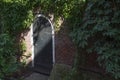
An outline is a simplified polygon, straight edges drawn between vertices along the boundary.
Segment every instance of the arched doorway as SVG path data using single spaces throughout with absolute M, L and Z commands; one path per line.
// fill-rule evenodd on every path
M 39 14 L 35 19 L 33 23 L 32 30 L 32 35 L 33 45 L 32 58 L 33 56 L 32 62 L 32 66 L 34 70 L 34 71 L 45 74 L 49 75 L 52 69 L 53 65 L 55 62 L 55 50 L 54 35 L 54 30 L 53 26 L 51 22 L 48 18 L 43 15 Z

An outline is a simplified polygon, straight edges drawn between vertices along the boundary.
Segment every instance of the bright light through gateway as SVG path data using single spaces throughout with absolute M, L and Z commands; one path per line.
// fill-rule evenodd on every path
M 34 49 L 34 53 L 37 53 L 33 56 L 37 56 L 37 54 L 41 52 L 51 39 L 52 38 L 51 34 L 52 35 L 50 31 L 52 31 L 50 29 L 52 28 L 44 26 L 42 26 L 46 28 L 44 28 L 40 31 L 38 37 L 38 39 L 35 43 L 35 41 L 34 39 L 35 44 L 34 42 L 34 46 L 38 46 Z
M 48 20 L 49 24 L 47 25 L 49 26 L 41 25 L 41 29 L 39 33 L 38 32 L 38 37 L 37 37 L 39 41 L 36 43 L 34 39 L 33 40 L 34 36 L 33 35 L 34 35 L 33 31 L 34 33 L 33 28 L 33 23 L 31 26 L 31 32 L 32 34 L 31 33 L 32 39 L 31 37 L 32 43 L 31 41 L 32 45 L 32 67 L 34 67 L 34 57 L 38 54 L 34 54 L 39 52 L 34 52 L 36 51 L 34 47 L 37 46 L 37 48 L 40 48 L 38 49 L 40 53 L 44 47 L 48 44 L 51 39 L 52 41 L 52 48 L 53 62 L 54 65 L 55 61 L 55 48 L 54 35 L 54 29 L 52 24 L 50 20 L 43 15 L 39 14 L 41 15 L 36 16 L 39 18 L 40 17 L 46 18 L 44 19 Z M 43 27 L 45 28 L 42 28 Z

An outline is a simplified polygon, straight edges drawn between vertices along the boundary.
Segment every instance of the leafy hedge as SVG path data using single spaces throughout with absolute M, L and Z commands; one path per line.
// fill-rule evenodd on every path
M 31 7 L 29 2 L 28 4 L 28 0 L 23 0 L 25 1 L 19 0 L 1 0 L 0 3 L 0 11 L 1 9 L 0 14 L 0 22 L 1 20 L 0 24 L 2 31 L 0 32 L 5 33 L 15 34 L 18 33 L 27 28 L 28 28 L 31 22 L 33 17 L 32 16 L 32 9 L 31 11 L 32 5 Z
M 33 17 L 32 12 L 32 7 L 30 2 L 28 1 L 30 0 L 0 0 L 0 80 L 6 80 L 7 78 L 7 80 L 11 77 L 8 76 L 10 75 L 17 70 L 19 66 L 19 61 L 18 63 L 17 57 L 20 53 L 18 52 L 22 50 L 19 50 L 17 48 L 23 49 L 21 47 L 21 45 L 17 44 L 19 43 L 14 41 L 17 39 L 18 39 L 18 35 L 20 35 L 20 34 L 23 30 L 28 28 L 31 23 Z
M 48 1 L 44 0 L 37 0 L 30 2 L 32 3 L 34 8 L 36 8 L 40 7 L 40 13 L 46 14 L 53 13 L 55 16 L 55 18 L 62 17 L 67 18 L 68 17 L 70 12 L 72 11 L 70 10 L 74 7 L 72 6 L 76 6 L 74 4 L 81 1 L 82 0 L 75 0 L 77 1 L 71 0 L 46 0 Z
M 1 34 L 0 37 L 0 78 L 4 78 L 4 77 L 9 75 L 13 72 L 16 71 L 18 63 L 17 64 L 16 55 L 16 50 L 18 49 L 15 49 L 15 45 L 13 41 L 13 39 L 11 39 L 11 37 L 7 34 Z M 14 51 L 13 49 L 14 47 Z
M 80 48 L 84 48 L 88 53 L 91 53 L 96 52 L 99 56 L 97 60 L 99 63 L 99 65 L 106 69 L 107 72 L 112 74 L 115 78 L 120 78 L 120 44 L 120 0 L 90 0 L 92 1 L 88 1 L 88 3 L 84 13 L 84 18 L 83 16 L 82 22 L 81 20 L 77 26 L 77 24 L 76 22 L 73 28 L 73 30 L 71 34 L 71 35 L 73 39 Z

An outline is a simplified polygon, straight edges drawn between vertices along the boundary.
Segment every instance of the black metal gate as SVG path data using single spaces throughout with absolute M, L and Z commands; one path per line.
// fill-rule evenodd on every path
M 33 24 L 33 36 L 34 52 L 34 67 L 33 67 L 35 71 L 45 74 L 49 75 L 52 69 L 53 63 L 53 47 L 52 28 L 50 23 L 49 20 L 42 16 L 40 16 L 36 18 Z

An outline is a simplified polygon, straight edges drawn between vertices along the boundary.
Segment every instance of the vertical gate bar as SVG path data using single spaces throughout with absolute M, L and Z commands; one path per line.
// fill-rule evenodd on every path
M 31 62 L 33 68 L 34 66 L 34 46 L 33 42 L 34 44 L 33 39 L 33 22 L 30 27 L 31 29 L 31 43 L 32 47 L 31 45 L 32 49 L 32 64 Z

